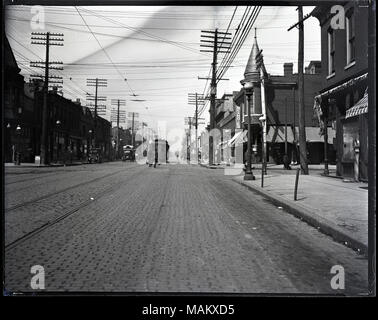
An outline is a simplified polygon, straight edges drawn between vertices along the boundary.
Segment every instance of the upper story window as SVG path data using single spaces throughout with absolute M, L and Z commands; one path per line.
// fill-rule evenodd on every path
M 347 50 L 346 59 L 346 63 L 349 64 L 355 60 L 355 27 L 354 14 L 353 10 L 349 10 L 346 15 L 346 26 L 345 24 L 346 30 L 346 46 Z
M 329 29 L 328 30 L 328 74 L 331 75 L 335 73 L 335 31 L 331 28 Z

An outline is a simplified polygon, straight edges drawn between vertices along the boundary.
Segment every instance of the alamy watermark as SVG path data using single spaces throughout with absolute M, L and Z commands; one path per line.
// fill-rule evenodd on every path
M 339 265 L 333 265 L 330 271 L 331 274 L 335 274 L 331 279 L 331 280 L 330 284 L 332 289 L 337 290 L 344 290 L 345 288 L 345 271 L 343 266 Z
M 39 265 L 35 265 L 33 266 L 32 266 L 30 271 L 33 276 L 32 277 L 30 283 L 31 288 L 35 290 L 41 290 L 45 289 L 45 271 L 43 266 Z
M 343 6 L 339 5 L 335 5 L 331 7 L 331 14 L 333 14 L 330 23 L 331 28 L 335 30 L 340 29 L 345 29 L 345 10 Z
M 32 17 L 30 23 L 32 31 L 33 30 L 41 30 L 45 29 L 45 10 L 43 6 L 37 6 L 37 5 L 31 7 L 31 11 Z

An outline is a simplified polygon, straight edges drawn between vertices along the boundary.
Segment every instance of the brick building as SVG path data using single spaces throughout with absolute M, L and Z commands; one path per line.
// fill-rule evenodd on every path
M 282 163 L 285 150 L 285 124 L 287 125 L 287 129 L 288 155 L 291 160 L 295 162 L 299 160 L 297 154 L 299 136 L 298 109 L 298 74 L 293 72 L 293 63 L 284 63 L 284 75 L 268 75 L 266 86 L 267 126 L 267 139 L 269 151 L 268 156 L 272 157 L 276 163 Z M 320 89 L 322 84 L 321 65 L 321 61 L 311 61 L 305 69 L 304 78 L 304 91 L 305 119 L 306 137 L 309 163 L 320 163 L 324 161 L 324 140 L 319 133 L 319 124 L 313 110 L 313 102 L 314 98 Z M 329 159 L 335 162 L 335 154 L 331 138 L 328 143 Z M 334 137 L 334 131 L 329 126 L 328 133 L 330 137 Z
M 20 73 L 21 69 L 18 66 L 7 38 L 4 35 L 4 89 L 3 93 L 4 101 L 4 107 L 3 111 L 4 119 L 3 127 L 4 141 L 3 149 L 5 162 L 14 162 L 16 159 L 16 154 L 19 153 L 21 157 L 21 161 L 27 162 L 34 161 L 34 155 L 39 148 L 40 130 L 40 121 L 39 123 L 40 109 L 34 103 L 33 93 L 28 92 L 29 87 L 25 85 L 24 78 Z
M 285 124 L 287 124 L 287 137 L 288 155 L 290 160 L 296 162 L 298 159 L 297 153 L 298 131 L 298 74 L 293 72 L 293 63 L 284 63 L 284 75 L 273 75 L 267 74 L 265 81 L 265 98 L 267 118 L 267 160 L 271 162 L 282 163 L 285 150 Z M 322 83 L 321 64 L 319 61 L 311 61 L 307 67 L 304 76 L 304 93 L 305 115 L 306 137 L 308 148 L 308 159 L 310 163 L 319 163 L 324 161 L 324 140 L 319 134 L 319 124 L 313 110 L 314 98 L 321 88 Z M 240 117 L 238 127 L 247 130 L 247 120 L 246 95 L 243 88 L 239 92 L 234 92 L 234 101 L 235 107 L 240 107 Z M 255 124 L 252 128 L 257 151 L 253 158 L 257 162 L 261 161 L 261 135 L 262 133 L 261 126 Z M 332 161 L 335 161 L 335 152 L 332 144 L 333 142 L 331 138 L 328 143 L 329 157 Z M 330 137 L 334 137 L 335 133 L 330 126 L 328 132 Z M 245 143 L 244 152 L 248 149 Z M 262 99 L 259 92 L 259 100 Z
M 318 114 L 321 127 L 326 123 L 331 123 L 336 132 L 335 143 L 337 158 L 337 175 L 347 178 L 352 178 L 356 180 L 367 180 L 368 170 L 368 146 L 367 142 L 368 130 L 367 103 L 368 59 L 368 6 L 362 6 L 357 2 L 350 1 L 343 4 L 342 14 L 344 25 L 339 24 L 336 28 L 332 23 L 331 5 L 324 5 L 316 7 L 311 14 L 319 20 L 321 31 L 322 83 L 320 91 L 315 100 L 314 108 Z
M 21 155 L 21 162 L 34 162 L 36 156 L 40 155 L 43 98 L 43 82 L 35 81 L 25 84 L 24 77 L 19 74 L 20 70 L 7 39 L 4 35 L 4 63 L 5 69 L 4 80 L 4 118 L 3 131 L 5 131 L 4 146 L 4 162 L 15 162 L 17 153 Z M 96 121 L 89 108 L 81 106 L 79 101 L 74 102 L 59 95 L 55 89 L 48 93 L 48 153 L 50 162 L 76 161 L 86 161 L 90 145 L 94 145 L 94 135 L 97 139 L 96 146 L 101 149 L 103 160 L 109 160 L 111 151 L 111 127 L 110 122 L 100 117 Z

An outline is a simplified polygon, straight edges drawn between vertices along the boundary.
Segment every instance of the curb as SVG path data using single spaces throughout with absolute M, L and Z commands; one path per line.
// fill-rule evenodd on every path
M 245 183 L 234 178 L 232 180 L 238 183 L 252 191 L 257 193 L 262 196 L 266 198 L 276 206 L 280 206 L 288 212 L 306 222 L 310 225 L 314 227 L 319 231 L 325 234 L 331 236 L 335 240 L 342 243 L 347 246 L 353 249 L 366 256 L 367 256 L 368 252 L 368 246 L 362 242 L 353 238 L 347 234 L 339 227 L 334 223 L 307 209 L 295 204 L 284 198 L 278 195 L 273 195 L 269 192 L 265 191 L 259 187 L 252 186 Z
M 94 164 L 109 163 L 114 162 L 118 162 L 116 161 L 104 161 L 100 163 L 81 162 L 83 163 L 67 163 L 66 165 L 62 164 L 58 164 L 40 165 L 31 165 L 25 164 L 27 165 L 22 165 L 16 166 L 18 165 L 7 166 L 3 164 L 3 167 L 6 168 L 47 168 L 62 167 L 67 166 L 65 167 L 72 166 L 87 165 Z
M 204 167 L 208 169 L 224 169 L 224 167 L 218 166 L 211 166 L 204 164 L 200 163 L 200 166 Z
M 22 165 L 16 166 L 18 165 L 10 166 L 4 166 L 4 168 L 47 168 L 62 167 L 65 165 L 63 164 L 55 164 L 51 165 L 51 164 L 49 165 Z M 89 164 L 91 163 L 73 163 L 71 164 L 67 164 L 64 166 L 75 166 Z

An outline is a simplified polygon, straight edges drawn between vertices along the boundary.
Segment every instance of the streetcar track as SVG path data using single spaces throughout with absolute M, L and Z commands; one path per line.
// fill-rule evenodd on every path
M 58 172 L 54 173 L 52 172 L 48 172 L 50 173 L 39 173 L 43 176 L 30 177 L 32 178 L 20 180 L 8 182 L 9 183 L 4 183 L 5 186 L 12 185 L 18 183 L 31 181 L 37 179 L 39 179 L 52 176 L 53 175 L 57 174 Z M 66 171 L 61 171 L 63 172 L 59 172 L 60 173 L 66 173 Z M 7 174 L 6 172 L 5 177 Z M 30 174 L 29 172 L 28 174 Z
M 81 209 L 85 207 L 98 200 L 106 195 L 112 190 L 120 185 L 124 184 L 124 180 L 115 184 L 113 184 L 106 188 L 106 189 L 99 192 L 88 200 L 84 201 L 75 207 L 65 212 L 54 219 L 45 223 L 20 237 L 5 245 L 4 247 L 6 251 L 8 251 L 16 247 L 20 244 L 29 239 L 33 237 L 63 220 L 72 215 Z M 139 171 L 134 173 L 126 178 L 132 178 L 137 175 Z M 118 171 L 110 175 L 119 173 L 121 171 Z M 138 166 L 128 167 L 132 168 L 139 167 Z
M 73 186 L 70 186 L 66 188 L 53 192 L 48 193 L 42 196 L 15 205 L 7 208 L 5 208 L 5 212 L 9 212 L 21 207 L 26 206 L 45 199 L 56 195 L 81 186 L 90 183 L 109 177 L 110 177 L 124 171 L 125 169 L 124 167 L 123 169 L 94 179 L 77 184 Z M 136 165 L 131 167 L 127 167 L 126 169 L 131 169 L 136 167 L 140 165 Z

